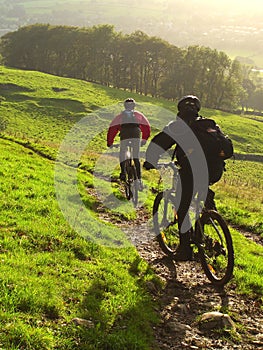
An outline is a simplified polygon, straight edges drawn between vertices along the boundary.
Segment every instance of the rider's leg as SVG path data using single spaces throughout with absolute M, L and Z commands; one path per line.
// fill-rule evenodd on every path
M 139 179 L 141 179 L 141 173 L 140 156 L 140 138 L 134 138 L 133 140 L 132 138 L 133 155 L 133 157 L 136 169 L 137 177 Z
M 133 141 L 133 157 L 136 170 L 138 180 L 139 184 L 139 190 L 142 191 L 143 189 L 143 184 L 141 178 L 141 172 L 140 155 L 140 138 L 134 138 Z
M 190 245 L 190 241 L 192 230 L 192 226 L 189 214 L 189 210 L 193 196 L 193 182 L 192 173 L 181 169 L 180 172 L 180 181 L 178 182 L 176 196 L 180 202 L 177 209 L 178 223 L 179 230 L 180 236 L 180 243 L 176 251 L 174 258 L 179 261 L 192 260 L 192 249 Z
M 124 181 L 126 180 L 125 163 L 125 156 L 127 145 L 128 140 L 121 140 L 120 143 L 120 147 L 119 158 L 121 171 L 120 174 L 120 180 Z
M 209 210 L 217 210 L 216 205 L 214 200 L 215 192 L 213 191 L 209 188 L 208 189 L 207 196 L 205 202 L 205 208 Z
M 137 175 L 138 180 L 139 179 L 141 179 L 141 169 L 140 160 L 137 158 L 135 158 L 134 161 Z

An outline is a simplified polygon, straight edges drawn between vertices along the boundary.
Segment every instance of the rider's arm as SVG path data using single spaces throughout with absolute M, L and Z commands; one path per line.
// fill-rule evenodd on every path
M 107 134 L 107 146 L 109 147 L 113 144 L 114 140 L 115 137 L 120 130 L 121 118 L 121 113 L 114 118 L 110 124 Z
M 151 130 L 150 124 L 148 120 L 141 112 L 136 111 L 134 112 L 137 120 L 138 120 L 140 129 L 141 129 L 142 135 L 142 140 L 146 140 L 145 141 L 149 138 Z
M 146 152 L 146 161 L 143 167 L 150 169 L 152 164 L 152 168 L 157 166 L 158 161 L 161 155 L 175 144 L 178 143 L 178 137 L 180 141 L 182 136 L 186 135 L 189 128 L 185 123 L 181 120 L 176 119 L 175 121 L 171 121 L 169 124 L 164 127 L 163 131 L 156 135 L 152 140 Z
M 162 131 L 153 138 L 150 143 L 146 151 L 145 161 L 144 166 L 147 169 L 156 168 L 159 159 L 161 155 L 175 144 L 175 140 L 165 132 L 163 131 Z

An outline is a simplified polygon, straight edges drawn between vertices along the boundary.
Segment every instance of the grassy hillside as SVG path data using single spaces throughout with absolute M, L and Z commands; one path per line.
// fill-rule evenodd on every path
M 103 235 L 123 242 L 123 247 L 110 248 L 83 238 L 68 224 L 60 210 L 54 187 L 54 162 L 44 156 L 53 157 L 63 136 L 73 122 L 84 109 L 94 108 L 96 101 L 111 102 L 106 91 L 94 88 L 89 94 L 90 87 L 78 82 L 62 80 L 35 73 L 1 69 L 1 114 L 9 123 L 0 141 L 1 173 L 0 251 L 1 259 L 0 284 L 0 318 L 1 322 L 0 339 L 1 346 L 6 349 L 100 349 L 112 346 L 116 349 L 133 348 L 150 349 L 152 341 L 152 324 L 158 320 L 153 310 L 153 302 L 147 292 L 147 280 L 159 285 L 159 281 L 144 262 L 140 259 L 133 246 L 125 243 L 122 232 L 111 225 L 103 224 L 94 216 L 92 208 L 96 207 L 95 200 L 83 191 L 83 200 L 87 205 L 86 214 L 89 218 L 88 227 L 90 233 L 97 233 L 103 229 Z M 67 97 L 54 99 L 52 86 L 68 87 L 69 92 Z M 91 182 L 91 176 L 87 173 L 79 172 L 79 178 L 82 184 Z M 73 320 L 78 317 L 87 320 L 88 325 L 77 325 Z M 74 210 L 74 197 L 70 208 Z M 86 102 L 92 95 L 92 103 Z
M 75 161 L 81 164 L 82 169 L 93 169 L 96 163 L 106 150 L 106 143 L 105 139 L 108 126 L 113 116 L 123 108 L 122 102 L 130 93 L 100 86 L 82 81 L 57 77 L 37 72 L 22 71 L 0 67 L 0 115 L 6 127 L 2 133 L 3 137 L 20 143 L 53 160 L 57 159 L 59 146 L 69 137 L 76 138 L 83 148 L 79 158 Z M 223 179 L 215 186 L 221 194 L 220 199 L 221 204 L 228 203 L 231 198 L 240 198 L 238 205 L 241 212 L 259 213 L 257 220 L 242 220 L 241 215 L 239 220 L 246 221 L 249 227 L 254 226 L 259 226 L 258 233 L 262 224 L 261 197 L 254 198 L 258 188 L 262 189 L 262 163 L 242 162 L 229 160 L 227 164 L 227 171 Z M 263 124 L 260 118 L 255 119 L 203 108 L 201 111 L 204 116 L 214 118 L 234 142 L 235 152 L 252 155 L 263 155 L 263 145 L 261 139 L 263 131 Z M 169 121 L 175 117 L 176 110 L 176 103 L 137 96 L 133 95 L 138 102 L 138 107 L 150 120 L 152 127 L 152 134 L 161 129 Z M 70 152 L 66 152 L 65 156 L 70 163 Z M 74 131 L 70 128 L 75 125 Z M 243 195 L 247 202 L 242 200 Z M 70 140 L 76 144 L 76 140 Z M 228 185 L 230 190 L 226 190 Z
M 109 223 L 102 222 L 97 215 L 98 199 L 93 196 L 94 187 L 107 191 L 107 181 L 100 177 L 94 184 L 92 172 L 100 171 L 99 166 L 107 169 L 104 159 L 106 148 L 105 135 L 112 116 L 122 109 L 122 102 L 130 93 L 99 86 L 76 80 L 61 78 L 37 72 L 22 71 L 0 67 L 0 120 L 3 129 L 0 136 L 1 179 L 0 245 L 1 265 L 0 318 L 1 322 L 0 339 L 1 346 L 6 349 L 137 349 L 152 349 L 152 327 L 158 318 L 154 311 L 154 303 L 146 289 L 149 281 L 160 289 L 161 283 L 125 238 L 122 231 Z M 262 234 L 262 192 L 263 184 L 262 163 L 229 160 L 224 178 L 216 186 L 218 207 L 231 222 L 258 234 Z M 234 284 L 237 290 L 261 298 L 263 293 L 262 263 L 263 249 L 245 239 L 236 230 L 232 230 L 236 253 L 236 264 Z M 204 116 L 213 116 L 232 138 L 237 152 L 263 155 L 263 147 L 260 138 L 263 131 L 263 122 L 203 108 Z M 138 100 L 138 108 L 146 114 L 153 127 L 153 133 L 162 128 L 174 115 L 176 108 L 175 103 L 132 95 Z M 104 204 L 107 210 L 114 214 L 133 219 L 136 215 L 124 201 L 119 200 L 116 206 Z M 143 172 L 145 184 L 155 187 L 157 180 L 153 174 Z M 146 191 L 141 198 L 149 208 L 152 204 L 152 195 Z M 122 198 L 116 183 L 113 192 L 107 199 Z M 78 317 L 87 320 L 85 325 L 79 326 L 73 320 Z M 64 184 L 71 182 L 73 192 L 69 193 Z M 64 194 L 68 205 L 64 207 Z M 113 171 L 118 174 L 117 164 Z
M 150 349 L 151 340 L 151 326 L 157 319 L 152 307 L 153 303 L 145 288 L 147 281 L 159 282 L 147 266 L 138 256 L 133 247 L 108 249 L 84 239 L 67 224 L 58 206 L 54 191 L 53 180 L 53 163 L 12 142 L 0 140 L 1 175 L 0 220 L 0 253 L 1 259 L 0 282 L 0 318 L 1 322 L 0 339 L 1 346 L 5 349 L 99 349 L 114 346 L 115 349 L 131 348 Z M 76 317 L 88 320 L 88 326 L 78 326 L 73 321 Z M 109 226 L 108 229 L 116 239 L 119 235 L 115 227 Z M 98 222 L 94 219 L 89 222 L 90 231 Z
M 103 87 L 78 80 L 66 79 L 37 72 L 21 71 L 0 67 L 0 115 L 6 124 L 6 128 L 3 132 L 4 137 L 14 140 L 34 149 L 43 155 L 55 160 L 60 145 L 75 123 L 80 123 L 84 120 L 77 131 L 76 138 L 82 139 L 83 146 L 87 146 L 88 152 L 84 150 L 79 160 L 83 169 L 92 169 L 96 161 L 106 149 L 106 134 L 109 123 L 115 114 L 120 112 L 123 106 L 122 101 L 131 94 L 125 92 Z M 249 203 L 249 212 L 258 212 L 261 198 L 254 209 L 254 204 L 257 200 L 253 197 L 258 188 L 262 188 L 262 163 L 241 162 L 229 160 L 226 167 L 234 171 L 227 170 L 223 180 L 216 187 L 221 191 L 222 189 L 221 201 L 235 193 L 234 198 L 240 196 L 239 206 L 246 211 Z M 202 108 L 201 112 L 206 117 L 213 117 L 222 128 L 233 140 L 236 153 L 246 153 L 252 155 L 263 155 L 263 147 L 262 140 L 263 126 L 262 119 L 252 119 L 245 116 L 232 115 L 228 113 Z M 176 103 L 137 96 L 133 95 L 138 102 L 138 108 L 150 119 L 153 134 L 175 117 L 176 110 Z M 226 181 L 231 188 L 230 192 L 224 190 Z M 243 194 L 249 201 L 245 203 L 242 199 Z M 258 216 L 262 215 L 261 209 Z

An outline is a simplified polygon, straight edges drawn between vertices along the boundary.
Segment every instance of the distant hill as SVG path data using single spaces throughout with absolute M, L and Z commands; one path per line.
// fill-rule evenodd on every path
M 242 3 L 234 8 L 235 2 L 230 5 L 225 0 L 216 5 L 209 3 L 192 1 L 184 2 L 173 0 L 166 1 L 162 0 L 149 2 L 148 0 L 117 0 L 97 1 L 59 0 L 55 2 L 47 1 L 11 1 L 0 0 L 1 11 L 0 16 L 0 35 L 16 30 L 18 27 L 34 23 L 44 23 L 79 26 L 91 26 L 106 23 L 113 24 L 117 30 L 126 33 L 130 33 L 136 30 L 141 30 L 149 35 L 161 37 L 173 44 L 180 47 L 192 45 L 199 45 L 208 46 L 225 52 L 232 58 L 238 56 L 258 68 L 263 68 L 263 45 L 262 16 L 260 9 L 251 5 L 249 11 L 245 12 Z M 244 20 L 244 13 L 246 13 L 246 20 Z

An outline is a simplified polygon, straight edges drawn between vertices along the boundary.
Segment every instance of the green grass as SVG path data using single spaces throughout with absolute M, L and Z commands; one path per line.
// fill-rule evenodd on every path
M 250 119 L 245 116 L 235 115 L 229 113 L 204 109 L 204 112 L 202 109 L 201 111 L 204 116 L 208 118 L 210 117 L 216 120 L 222 129 L 233 141 L 234 145 L 235 153 L 239 153 L 258 154 L 263 155 L 263 147 L 261 137 L 263 130 L 263 126 L 262 119 Z
M 159 282 L 146 264 L 140 258 L 132 246 L 110 249 L 80 237 L 66 222 L 58 206 L 54 191 L 53 180 L 54 167 L 53 163 L 16 144 L 0 139 L 1 155 L 1 175 L 6 180 L 1 186 L 0 234 L 1 238 L 0 253 L 1 262 L 0 281 L 1 288 L 0 297 L 0 318 L 1 322 L 0 343 L 6 349 L 74 349 L 101 349 L 113 345 L 115 349 L 131 348 L 150 349 L 152 330 L 150 325 L 158 320 L 152 308 L 153 302 L 145 289 L 145 281 L 152 280 L 155 284 Z M 72 320 L 75 316 L 90 320 L 93 326 L 89 329 L 75 325 Z M 94 225 L 98 226 L 98 219 L 89 222 L 89 228 L 92 232 Z M 118 231 L 109 224 L 107 229 L 117 236 Z
M 231 230 L 231 234 L 232 234 L 235 252 L 235 267 L 234 272 L 236 288 L 241 293 L 248 295 L 253 298 L 262 300 L 263 290 L 263 267 L 262 263 L 263 253 L 263 247 L 258 245 L 255 243 L 248 240 L 242 236 L 234 230 Z
M 0 251 L 1 264 L 0 279 L 0 318 L 1 322 L 0 343 L 4 349 L 152 349 L 152 326 L 159 319 L 154 310 L 155 305 L 147 291 L 146 282 L 150 280 L 161 289 L 160 281 L 129 243 L 122 232 L 113 225 L 99 219 L 98 206 L 102 206 L 115 219 L 121 217 L 132 221 L 136 216 L 135 211 L 124 199 L 116 182 L 109 185 L 104 176 L 119 177 L 118 159 L 105 154 L 106 150 L 106 132 L 113 115 L 122 109 L 122 101 L 131 94 L 81 81 L 53 76 L 42 73 L 17 70 L 0 67 L 0 119 L 7 127 L 1 132 L 0 145 L 1 174 Z M 221 181 L 215 185 L 217 206 L 229 223 L 262 235 L 262 163 L 228 160 L 227 171 Z M 236 260 L 235 276 L 228 287 L 262 299 L 262 248 L 250 242 L 235 230 L 230 229 L 234 239 Z M 261 137 L 263 125 L 261 121 L 203 108 L 202 115 L 214 118 L 233 139 L 236 152 L 263 155 Z M 175 103 L 132 94 L 138 102 L 138 107 L 150 120 L 154 134 L 173 118 L 176 111 Z M 150 188 L 157 186 L 158 176 L 155 172 L 143 172 L 144 183 Z M 154 195 L 148 189 L 140 197 L 141 203 L 151 212 Z M 75 325 L 72 321 L 76 316 L 91 321 L 91 328 Z M 102 194 L 103 204 L 93 195 L 99 190 Z M 93 170 L 98 175 L 95 182 L 92 175 Z
M 263 168 L 262 163 L 243 161 L 233 161 L 231 160 L 227 162 L 226 170 L 220 182 L 213 186 L 216 193 L 216 198 L 220 212 L 233 224 L 259 235 L 263 236 L 262 229 L 263 231 L 263 199 L 262 195 L 263 185 Z

